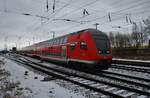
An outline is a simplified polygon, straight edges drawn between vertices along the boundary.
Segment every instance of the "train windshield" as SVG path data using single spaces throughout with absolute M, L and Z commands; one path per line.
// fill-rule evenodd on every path
M 104 36 L 100 35 L 96 35 L 98 36 L 93 36 L 94 39 L 96 43 L 96 47 L 99 49 L 104 50 L 110 49 L 109 48 L 110 44 L 109 46 L 109 41 L 107 37 L 107 36 L 102 35 Z

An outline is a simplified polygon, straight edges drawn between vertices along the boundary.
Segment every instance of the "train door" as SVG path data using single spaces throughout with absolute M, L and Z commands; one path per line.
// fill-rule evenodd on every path
M 79 46 L 80 50 L 79 48 L 80 55 L 79 53 L 79 59 L 86 59 L 88 55 L 88 51 L 87 42 L 83 41 L 80 41 Z
M 66 59 L 67 57 L 66 52 L 67 54 L 66 50 L 67 50 L 66 46 L 62 46 L 62 49 L 61 56 Z
M 69 44 L 67 49 L 68 51 L 67 50 L 68 56 L 67 54 L 68 58 L 73 59 L 78 59 L 79 57 L 80 52 L 79 51 L 79 45 L 78 41 L 81 39 L 79 37 L 81 36 L 78 34 L 73 34 L 75 35 L 71 35 L 68 40 Z
M 78 53 L 77 44 L 75 42 L 73 43 L 71 43 L 69 47 L 70 54 L 69 52 L 70 55 L 70 58 L 77 59 L 78 57 L 79 51 Z

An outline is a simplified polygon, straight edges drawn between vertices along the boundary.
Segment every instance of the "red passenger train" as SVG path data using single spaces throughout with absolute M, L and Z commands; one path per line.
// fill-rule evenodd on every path
M 21 52 L 23 52 L 25 54 L 32 56 L 37 56 L 43 59 L 46 59 L 58 62 L 71 63 L 77 63 L 77 62 L 82 64 L 94 67 L 98 67 L 97 66 L 102 69 L 107 69 L 111 65 L 112 57 L 112 52 L 109 40 L 107 35 L 104 33 L 98 30 L 94 29 L 87 29 L 80 31 L 76 32 L 63 36 L 59 37 L 49 40 L 44 41 L 30 46 L 28 46 L 22 49 Z

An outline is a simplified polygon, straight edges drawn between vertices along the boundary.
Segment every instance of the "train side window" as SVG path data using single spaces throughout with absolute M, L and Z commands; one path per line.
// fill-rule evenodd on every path
M 67 43 L 67 37 L 64 37 L 64 43 Z
M 70 45 L 70 49 L 73 51 L 75 48 L 76 44 L 75 43 L 71 43 Z
M 57 40 L 56 38 L 55 43 L 57 46 Z
M 58 44 L 58 40 L 56 38 L 55 44 L 57 45 Z
M 57 40 L 55 38 L 54 45 L 58 44 L 57 43 Z
M 54 46 L 56 44 L 56 40 L 54 40 Z
M 51 40 L 51 45 L 53 45 L 53 40 Z
M 57 44 L 60 45 L 60 39 L 58 39 Z
M 87 43 L 83 41 L 81 42 L 80 43 L 80 48 L 83 49 L 87 49 Z
M 63 38 L 60 39 L 60 44 L 62 44 Z
M 67 38 L 65 37 L 64 36 L 61 40 L 61 43 L 64 44 L 67 42 Z
M 57 45 L 57 38 L 55 41 L 55 45 Z
M 52 41 L 50 41 L 50 45 L 52 45 Z
M 62 44 L 64 44 L 64 38 L 62 38 Z
M 54 40 L 52 40 L 52 45 L 54 45 Z
M 51 42 L 49 40 L 48 45 L 51 45 Z
M 57 39 L 57 45 L 59 45 L 59 39 Z
M 53 45 L 55 45 L 55 40 L 53 40 Z
M 57 45 L 59 45 L 59 39 L 57 39 Z

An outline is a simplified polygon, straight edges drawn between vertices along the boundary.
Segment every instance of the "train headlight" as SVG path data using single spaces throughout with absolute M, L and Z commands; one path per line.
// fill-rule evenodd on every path
M 105 52 L 109 54 L 111 52 L 108 50 Z
M 102 52 L 101 50 L 98 51 L 100 55 Z

